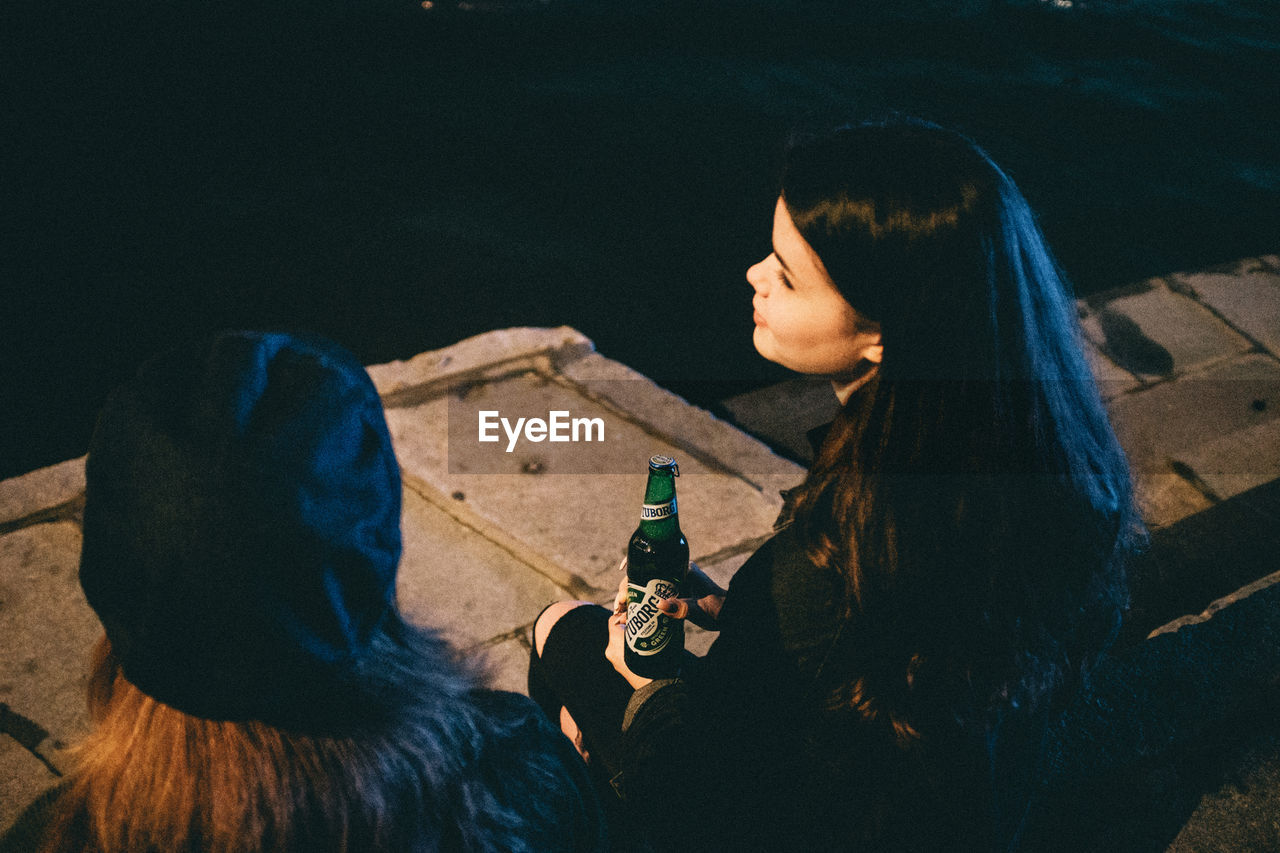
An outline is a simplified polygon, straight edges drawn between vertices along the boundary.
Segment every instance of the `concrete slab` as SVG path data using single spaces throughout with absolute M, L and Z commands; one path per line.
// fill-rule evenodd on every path
M 1167 848 L 1166 853 L 1240 853 L 1244 851 L 1280 851 L 1280 737 L 1274 733 L 1259 733 L 1243 747 L 1228 768 L 1228 778 L 1203 796 L 1186 822 Z
M 1088 325 L 1093 331 L 1086 331 L 1087 340 L 1084 350 L 1085 356 L 1094 377 L 1098 384 L 1099 391 L 1104 401 L 1109 400 L 1139 387 L 1141 383 L 1133 374 L 1117 365 L 1103 353 L 1102 349 L 1096 342 L 1104 339 L 1096 317 L 1090 315 L 1082 321 L 1082 325 Z
M 809 430 L 830 422 L 840 409 L 829 380 L 806 378 L 793 379 L 725 399 L 721 403 L 739 427 L 765 440 L 794 459 L 810 462 L 814 456 L 806 434 Z
M 488 677 L 486 684 L 495 689 L 527 694 L 527 676 L 530 648 L 527 640 L 517 637 L 510 637 L 498 643 L 476 648 L 471 653 L 479 655 L 485 666 Z
M 386 406 L 400 405 L 404 395 L 432 395 L 447 385 L 528 368 L 539 358 L 553 365 L 571 361 L 594 350 L 592 342 L 575 329 L 563 326 L 555 328 L 517 327 L 492 331 L 471 337 L 443 349 L 421 353 L 406 361 L 395 361 L 366 368 Z
M 1056 776 L 1032 820 L 1025 846 L 1035 850 L 1176 851 L 1276 851 L 1280 770 L 1280 734 L 1271 705 L 1280 668 L 1278 585 L 1273 583 L 1218 610 L 1202 622 L 1132 645 L 1119 646 L 1094 672 L 1092 692 L 1069 705 L 1061 725 L 1051 731 L 1048 746 Z M 1217 568 L 1213 548 L 1199 555 L 1202 573 Z
M 803 469 L 794 463 L 775 454 L 764 444 L 724 421 L 672 394 L 627 366 L 593 353 L 563 365 L 559 372 L 565 379 L 574 383 L 582 393 L 606 405 L 629 413 L 670 442 L 735 474 L 768 495 L 788 487 L 803 477 Z M 787 403 L 788 407 L 794 412 L 794 403 Z
M 705 630 L 687 622 L 684 627 L 685 639 L 685 649 L 699 656 L 705 655 L 718 636 L 717 632 Z
M 1153 638 L 1161 634 L 1175 632 L 1185 627 L 1206 621 L 1225 608 L 1252 595 L 1260 592 L 1280 582 L 1280 570 L 1244 586 L 1221 598 L 1215 600 L 1200 613 L 1184 615 L 1150 632 L 1147 639 Z
M 0 836 L 8 829 L 25 808 L 45 790 L 57 782 L 59 777 L 34 755 L 9 737 L 0 734 Z
M 1272 419 L 1222 436 L 1176 456 L 1175 463 L 1192 472 L 1218 499 L 1226 499 L 1273 480 L 1280 478 L 1280 419 Z
M 1213 502 L 1185 478 L 1175 473 L 1140 472 L 1135 479 L 1135 493 L 1140 514 L 1147 526 L 1152 529 L 1167 527 L 1185 518 L 1212 506 Z
M 1129 567 L 1131 606 L 1118 639 L 1119 649 L 1138 644 L 1162 626 L 1176 624 L 1185 616 L 1221 612 L 1215 601 L 1239 601 L 1268 587 L 1268 578 L 1279 568 L 1275 555 L 1280 552 L 1280 479 L 1214 505 L 1163 529 L 1153 530 L 1147 549 L 1133 560 Z
M 1151 380 L 1185 373 L 1249 350 L 1251 344 L 1196 301 L 1172 290 L 1159 280 L 1153 280 L 1115 294 L 1088 300 L 1091 320 L 1085 324 L 1086 332 L 1113 362 L 1141 378 Z
M 1274 354 L 1280 355 L 1280 273 L 1265 267 L 1261 261 L 1243 265 L 1233 273 L 1196 273 L 1171 276 L 1171 281 L 1192 293 L 1235 327 Z
M 499 529 L 543 559 L 577 576 L 585 588 L 569 580 L 556 580 L 582 598 L 608 592 L 614 584 L 610 576 L 624 553 L 627 540 L 637 522 L 648 456 L 658 452 L 673 455 L 680 463 L 681 522 L 695 556 L 718 552 L 769 529 L 782 500 L 723 470 L 714 460 L 707 463 L 654 434 L 647 424 L 588 399 L 574 389 L 525 373 L 471 390 L 464 409 L 451 397 L 388 412 L 388 419 L 404 471 L 442 495 L 457 496 L 458 513 L 468 513 L 483 532 Z M 506 412 L 566 410 L 576 417 L 602 418 L 607 441 L 597 444 L 524 444 L 508 455 L 500 445 L 478 443 L 473 413 L 483 406 Z M 590 465 L 596 473 L 557 473 Z M 604 486 L 599 473 L 612 474 Z M 461 418 L 463 426 L 448 429 Z
M 1265 355 L 1247 354 L 1208 369 L 1117 398 L 1109 404 L 1112 422 L 1134 469 L 1139 475 L 1171 472 L 1171 461 L 1225 436 L 1280 417 L 1280 362 Z
M 532 370 L 485 383 L 472 385 L 446 397 L 447 436 L 446 459 L 449 473 L 518 476 L 533 474 L 544 477 L 565 474 L 631 475 L 644 470 L 650 454 L 668 449 L 684 463 L 689 451 L 677 453 L 672 445 L 640 415 L 610 407 L 586 396 L 575 386 Z M 547 424 L 542 430 L 521 429 L 521 422 L 530 424 L 536 421 Z
M 8 707 L 10 723 L 23 729 L 23 737 L 33 742 L 26 744 L 56 768 L 65 769 L 67 763 L 66 748 L 89 730 L 85 696 L 90 652 L 103 630 L 84 598 L 77 579 L 81 536 L 79 528 L 68 521 L 34 525 L 0 537 L 0 621 L 0 701 Z
M 450 642 L 463 650 L 510 633 L 515 626 L 532 623 L 542 608 L 553 601 L 573 597 L 569 591 L 562 588 L 476 532 L 459 524 L 455 519 L 414 491 L 406 488 L 402 518 L 404 548 L 396 591 L 401 609 L 408 620 L 438 628 Z
M 0 530 L 30 516 L 74 501 L 82 497 L 85 486 L 84 472 L 85 456 L 30 472 L 24 475 L 0 481 Z

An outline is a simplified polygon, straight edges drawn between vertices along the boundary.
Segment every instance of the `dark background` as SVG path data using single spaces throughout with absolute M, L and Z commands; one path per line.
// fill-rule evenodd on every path
M 23 1 L 4 12 L 3 255 L 0 259 L 0 478 L 82 454 L 102 397 L 143 359 L 188 337 L 226 326 L 306 328 L 333 336 L 369 364 L 413 355 L 486 330 L 513 325 L 574 325 L 600 349 L 703 405 L 786 376 L 752 351 L 745 268 L 767 252 L 779 146 L 795 121 L 897 110 L 958 127 L 986 147 L 1023 188 L 1077 291 L 1088 293 L 1151 276 L 1280 251 L 1280 12 L 1274 0 L 1077 2 L 1066 8 L 1037 0 L 875 3 L 790 0 L 498 3 L 424 9 L 414 2 L 153 2 L 42 5 Z

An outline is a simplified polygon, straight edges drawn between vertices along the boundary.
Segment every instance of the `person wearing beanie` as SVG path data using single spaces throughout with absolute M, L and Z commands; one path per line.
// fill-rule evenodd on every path
M 577 752 L 526 696 L 483 689 L 478 676 L 433 630 L 405 622 L 395 604 L 395 581 L 400 555 L 400 476 L 378 395 L 361 364 L 332 342 L 277 333 L 225 332 L 147 364 L 106 401 L 89 449 L 80 580 L 106 631 L 93 655 L 88 699 L 94 728 L 77 750 L 77 765 L 64 781 L 33 803 L 0 841 L 0 851 L 427 851 L 436 850 L 589 851 L 607 848 L 601 809 Z

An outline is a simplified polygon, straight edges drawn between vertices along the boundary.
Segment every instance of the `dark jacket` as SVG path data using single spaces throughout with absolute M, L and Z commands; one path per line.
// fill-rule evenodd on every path
M 620 760 L 629 806 L 675 830 L 651 840 L 657 846 L 701 850 L 1010 850 L 1039 772 L 1039 752 L 1049 712 L 938 730 L 910 749 L 899 748 L 885 727 L 868 723 L 849 711 L 822 711 L 835 663 L 827 658 L 838 641 L 843 591 L 841 578 L 812 564 L 785 528 L 750 558 L 734 575 L 719 621 L 720 635 L 705 657 L 693 663 L 677 681 L 656 682 L 636 692 L 628 708 Z

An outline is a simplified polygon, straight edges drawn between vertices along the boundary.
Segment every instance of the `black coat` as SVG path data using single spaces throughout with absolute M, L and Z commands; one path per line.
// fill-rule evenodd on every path
M 852 712 L 822 711 L 822 697 L 831 686 L 829 653 L 837 642 L 842 610 L 843 581 L 832 571 L 814 566 L 785 529 L 754 554 L 734 575 L 719 621 L 720 635 L 705 657 L 693 662 L 678 681 L 656 682 L 638 691 L 629 706 L 620 760 L 629 810 L 645 815 L 638 826 L 660 821 L 664 832 L 647 840 L 655 846 L 699 850 L 1006 850 L 1015 845 L 1018 828 L 1040 774 L 1042 736 L 1052 715 L 1046 711 L 935 732 L 912 749 L 901 749 L 885 727 L 867 723 Z

